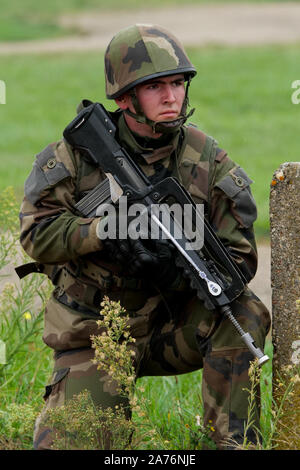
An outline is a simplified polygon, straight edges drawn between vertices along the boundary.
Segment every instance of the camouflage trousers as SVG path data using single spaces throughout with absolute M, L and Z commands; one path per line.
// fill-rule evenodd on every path
M 190 292 L 169 292 L 161 302 L 161 296 L 151 297 L 143 307 L 135 310 L 133 300 L 121 302 L 131 316 L 131 333 L 136 339 L 136 350 L 135 363 L 136 377 L 174 375 L 187 373 L 203 368 L 202 385 L 201 383 L 204 409 L 204 424 L 214 429 L 211 437 L 219 449 L 227 448 L 223 441 L 231 438 L 239 442 L 244 434 L 244 428 L 248 415 L 248 391 L 250 387 L 248 369 L 253 357 L 230 321 L 215 311 L 208 311 L 199 299 Z M 34 437 L 34 449 L 51 449 L 53 432 L 44 420 L 47 409 L 63 405 L 68 400 L 85 389 L 89 390 L 95 405 L 114 407 L 124 402 L 124 397 L 119 396 L 113 383 L 109 384 L 106 373 L 98 370 L 91 360 L 95 352 L 89 345 L 55 353 L 54 372 L 50 383 L 46 388 L 44 409 L 36 422 Z M 270 327 L 270 316 L 268 310 L 248 288 L 232 305 L 233 314 L 245 331 L 250 332 L 257 346 L 263 350 L 266 336 Z M 254 425 L 259 428 L 260 401 L 258 396 L 255 410 Z M 248 434 L 248 440 L 255 442 L 255 434 L 252 427 Z M 53 314 L 57 306 L 54 302 L 48 315 Z M 113 301 L 119 297 L 115 293 Z

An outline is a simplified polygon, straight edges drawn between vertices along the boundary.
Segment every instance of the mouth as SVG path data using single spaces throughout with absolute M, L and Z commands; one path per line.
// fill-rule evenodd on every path
M 173 110 L 168 110 L 159 114 L 160 117 L 164 120 L 177 118 L 178 116 L 178 112 Z

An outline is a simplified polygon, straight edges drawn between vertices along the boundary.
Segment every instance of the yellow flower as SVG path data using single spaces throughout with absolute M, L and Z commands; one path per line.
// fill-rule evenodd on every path
M 31 318 L 31 313 L 28 311 L 27 311 L 23 314 L 23 318 L 26 320 L 31 320 L 32 316 Z

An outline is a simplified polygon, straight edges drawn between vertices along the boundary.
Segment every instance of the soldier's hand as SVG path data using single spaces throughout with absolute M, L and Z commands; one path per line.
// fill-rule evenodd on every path
M 114 215 L 111 215 L 104 217 L 98 222 L 96 230 L 97 237 L 102 241 L 103 251 L 106 257 L 111 261 L 119 263 L 122 266 L 128 264 L 128 243 L 126 239 L 120 238 L 118 223 L 118 218 Z M 109 227 L 112 231 L 112 233 L 107 232 Z
M 161 288 L 171 285 L 177 277 L 178 273 L 178 269 L 175 264 L 175 249 L 171 243 L 167 240 L 144 240 L 138 239 L 136 240 L 128 239 L 128 244 L 131 254 L 131 261 L 128 267 L 130 274 L 134 277 L 140 278 L 151 282 Z
M 109 220 L 105 218 L 98 223 L 97 232 L 97 236 L 102 240 L 104 252 L 110 261 L 119 263 L 124 269 L 122 274 L 149 281 L 161 288 L 166 287 L 171 285 L 177 277 L 179 272 L 175 264 L 175 247 L 167 240 L 137 239 L 133 239 L 128 236 L 126 239 L 120 239 L 118 229 L 113 237 L 107 238 L 106 232 Z

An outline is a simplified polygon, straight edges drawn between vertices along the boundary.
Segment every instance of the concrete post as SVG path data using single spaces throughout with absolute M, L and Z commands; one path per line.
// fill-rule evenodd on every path
M 273 397 L 276 404 L 274 411 L 282 404 L 282 416 L 277 427 L 278 434 L 276 439 L 277 449 L 300 449 L 300 386 L 299 379 L 300 357 L 300 240 L 300 162 L 283 163 L 275 173 L 271 184 L 270 199 L 271 258 L 272 313 L 272 336 L 274 352 L 273 363 Z M 293 393 L 288 400 L 283 400 L 287 387 L 293 385 Z

